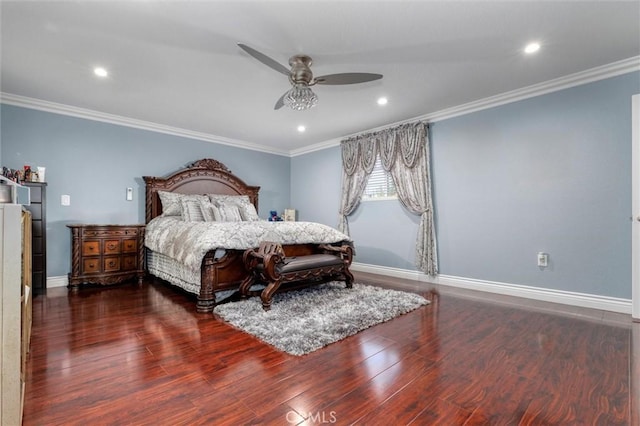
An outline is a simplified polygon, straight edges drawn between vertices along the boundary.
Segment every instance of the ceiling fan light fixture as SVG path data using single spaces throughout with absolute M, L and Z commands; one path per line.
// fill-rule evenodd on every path
M 298 110 L 299 111 L 309 109 L 315 106 L 318 101 L 317 95 L 305 84 L 295 84 L 285 95 L 283 101 L 285 105 L 294 110 Z

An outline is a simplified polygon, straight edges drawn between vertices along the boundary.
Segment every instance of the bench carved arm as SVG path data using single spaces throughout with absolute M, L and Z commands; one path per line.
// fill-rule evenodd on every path
M 269 253 L 264 256 L 263 264 L 264 266 L 264 273 L 269 281 L 274 281 L 279 280 L 281 275 L 280 270 L 282 265 L 284 265 L 284 255 L 277 253 Z
M 243 261 L 245 265 L 248 269 L 253 269 L 257 264 L 265 262 L 267 257 L 273 255 L 279 255 L 284 258 L 284 251 L 281 245 L 277 243 L 267 242 L 262 242 L 258 248 L 254 249 L 246 250 L 243 255 Z
M 248 277 L 244 279 L 240 286 L 240 294 L 245 297 L 251 294 L 250 288 L 256 281 L 263 280 L 270 281 L 274 279 L 279 275 L 276 271 L 276 266 L 284 261 L 285 254 L 281 244 L 270 242 L 262 242 L 258 248 L 246 250 L 243 255 L 243 262 L 247 271 L 249 271 Z

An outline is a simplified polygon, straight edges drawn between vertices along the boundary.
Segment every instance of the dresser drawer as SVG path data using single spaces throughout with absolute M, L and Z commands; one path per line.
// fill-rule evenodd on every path
M 86 241 L 82 242 L 82 256 L 95 256 L 100 254 L 100 241 Z
M 115 240 L 111 239 L 104 241 L 104 249 L 103 253 L 106 254 L 115 254 L 120 253 L 120 240 L 116 239 Z
M 32 232 L 33 232 L 32 236 L 36 237 L 40 237 L 44 238 L 46 234 L 43 232 L 44 228 L 44 226 L 43 221 L 37 220 L 33 220 L 32 223 Z
M 123 243 L 122 252 L 125 253 L 134 253 L 136 252 L 138 248 L 137 241 L 134 239 L 125 239 L 121 242 Z
M 119 271 L 120 269 L 120 258 L 118 257 L 105 257 L 104 260 L 104 269 L 103 267 L 104 272 L 112 272 Z
M 122 270 L 124 271 L 128 271 L 135 270 L 137 267 L 138 262 L 136 256 L 125 256 L 121 259 L 123 259 L 122 266 Z
M 43 199 L 43 186 L 26 185 L 30 187 L 30 202 L 33 203 L 42 203 Z
M 101 228 L 94 229 L 82 229 L 82 235 L 86 237 L 104 237 L 106 238 L 113 237 L 136 236 L 140 234 L 140 230 L 136 228 L 107 229 Z
M 101 271 L 100 264 L 100 260 L 99 256 L 94 258 L 89 258 L 83 259 L 82 263 L 83 267 L 82 273 L 85 274 L 93 274 L 100 273 Z
M 26 209 L 31 212 L 32 216 L 32 220 L 42 220 L 42 210 L 41 205 L 33 203 L 35 204 L 27 205 L 25 207 Z

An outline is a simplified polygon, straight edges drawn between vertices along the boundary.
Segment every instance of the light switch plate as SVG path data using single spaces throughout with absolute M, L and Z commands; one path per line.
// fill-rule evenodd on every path
M 70 206 L 70 195 L 61 195 L 61 205 L 64 206 Z
M 129 187 L 129 188 L 126 189 L 126 200 L 128 201 L 132 201 L 133 199 L 133 189 Z
M 547 253 L 539 252 L 537 256 L 537 265 L 540 267 L 547 267 L 548 265 L 548 255 Z

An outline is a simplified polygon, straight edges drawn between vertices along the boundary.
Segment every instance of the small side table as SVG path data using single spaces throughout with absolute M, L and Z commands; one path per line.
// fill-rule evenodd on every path
M 69 285 L 70 289 L 76 289 L 82 284 L 99 284 L 106 285 L 118 283 L 135 277 L 140 285 L 145 275 L 144 266 L 144 237 L 145 225 L 72 224 L 67 226 L 71 229 L 71 271 L 68 276 Z

